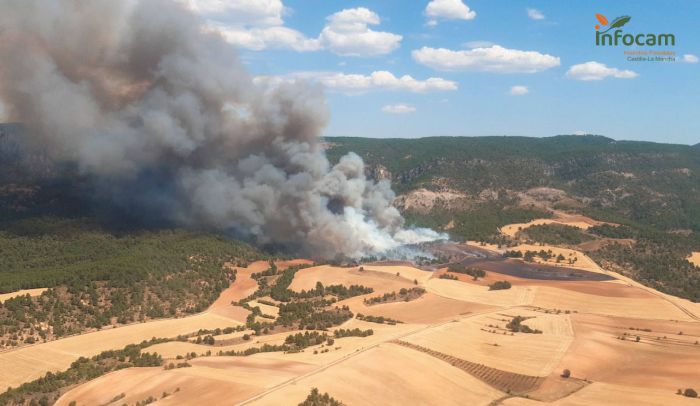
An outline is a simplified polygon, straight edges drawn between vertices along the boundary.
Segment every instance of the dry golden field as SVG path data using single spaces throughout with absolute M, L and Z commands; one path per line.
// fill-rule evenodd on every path
M 700 267 L 700 252 L 694 252 L 688 257 L 688 261 L 695 265 L 695 266 Z
M 587 229 L 597 224 L 596 223 L 579 220 L 579 221 L 551 219 L 537 219 L 526 223 L 515 223 L 504 226 L 500 228 L 501 233 L 510 237 L 514 237 L 520 231 L 532 226 L 548 224 L 556 224 L 565 225 L 582 229 Z
M 589 257 L 579 251 L 575 250 L 548 245 L 521 244 L 508 249 L 522 252 L 531 251 L 538 252 L 542 250 L 551 252 L 553 256 L 550 260 L 546 261 L 539 257 L 534 258 L 534 262 L 558 266 L 565 266 L 567 267 L 581 269 L 593 272 L 604 272 Z M 556 256 L 561 255 L 566 259 L 561 263 L 556 263 Z M 576 261 L 571 265 L 567 263 L 569 259 Z
M 230 288 L 225 291 L 209 310 L 197 315 L 175 319 L 160 320 L 135 324 L 117 328 L 112 328 L 21 348 L 0 353 L 0 391 L 4 391 L 7 387 L 15 387 L 24 382 L 39 378 L 49 371 L 60 371 L 68 368 L 72 362 L 81 356 L 89 357 L 106 350 L 121 348 L 128 344 L 136 343 L 156 337 L 173 337 L 194 332 L 200 329 L 210 329 L 236 326 L 242 323 L 249 312 L 239 307 L 230 306 L 230 302 L 247 296 L 256 289 L 255 281 L 249 278 L 249 274 L 267 269 L 268 265 L 264 260 L 252 264 L 247 268 L 239 268 L 237 278 Z M 278 263 L 280 268 L 299 263 L 306 263 L 310 261 L 298 260 Z
M 697 401 L 674 394 L 678 388 L 700 388 L 700 323 L 697 305 L 663 294 L 614 273 L 616 280 L 601 282 L 528 279 L 489 272 L 485 278 L 475 281 L 463 274 L 458 280 L 440 279 L 444 269 L 433 273 L 406 266 L 372 265 L 348 268 L 323 265 L 299 270 L 289 288 L 296 291 L 313 289 L 319 280 L 326 286 L 356 284 L 374 288 L 374 292 L 337 302 L 337 306 L 347 306 L 355 314 L 381 316 L 402 322 L 394 325 L 351 319 L 331 329 L 373 329 L 371 336 L 336 338 L 333 344 L 316 344 L 297 352 L 264 352 L 246 356 L 218 356 L 219 351 L 243 350 L 267 344 L 281 344 L 298 330 L 280 330 L 257 336 L 249 329 L 215 336 L 216 345 L 174 341 L 155 345 L 144 351 L 159 353 L 167 364 L 180 362 L 191 352 L 198 356 L 187 361 L 191 366 L 169 370 L 162 368 L 131 368 L 114 372 L 74 387 L 62 395 L 57 404 L 99 405 L 104 404 L 135 404 L 152 396 L 162 405 L 238 404 L 273 405 L 301 403 L 314 387 L 349 405 L 466 405 L 532 405 L 543 404 L 566 405 L 635 404 L 644 405 L 693 404 Z M 47 371 L 65 369 L 75 358 L 151 337 L 170 337 L 197 329 L 239 325 L 250 312 L 230 304 L 254 292 L 257 284 L 249 275 L 267 269 L 267 263 L 255 263 L 238 271 L 237 280 L 207 312 L 189 318 L 151 322 L 73 337 L 0 354 L 3 365 L 12 365 L 0 379 L 5 387 L 35 378 Z M 427 292 L 414 300 L 367 305 L 363 298 L 417 286 Z M 260 307 L 263 314 L 277 316 L 280 308 L 262 302 L 276 302 L 266 297 L 248 303 Z M 522 325 L 541 332 L 529 333 L 507 327 L 516 316 L 523 317 Z M 510 280 L 512 289 L 491 291 L 487 285 L 498 280 Z M 575 254 L 590 269 L 605 272 L 581 253 Z M 570 379 L 559 376 L 564 369 L 572 371 Z
M 21 290 L 9 293 L 0 294 L 0 303 L 4 302 L 4 301 L 15 297 L 29 295 L 33 297 L 40 296 L 43 292 L 47 290 L 46 288 L 36 288 L 34 289 L 29 289 Z

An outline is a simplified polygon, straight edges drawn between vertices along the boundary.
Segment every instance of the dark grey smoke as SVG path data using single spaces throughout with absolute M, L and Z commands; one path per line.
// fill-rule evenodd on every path
M 178 3 L 161 0 L 128 1 L 102 0 L 0 0 L 0 97 L 8 119 L 24 123 L 30 142 L 45 149 L 59 162 L 75 163 L 84 174 L 97 178 L 104 193 L 116 202 L 125 202 L 145 212 L 158 212 L 177 224 L 245 233 L 258 242 L 300 246 L 314 255 L 331 256 L 341 253 L 352 256 L 381 252 L 406 243 L 435 239 L 440 236 L 429 230 L 406 230 L 399 212 L 391 206 L 394 196 L 387 182 L 376 183 L 365 179 L 362 159 L 351 153 L 331 167 L 318 139 L 328 117 L 321 90 L 305 84 L 284 84 L 272 89 L 257 88 L 229 45 L 215 35 L 201 31 L 202 21 Z

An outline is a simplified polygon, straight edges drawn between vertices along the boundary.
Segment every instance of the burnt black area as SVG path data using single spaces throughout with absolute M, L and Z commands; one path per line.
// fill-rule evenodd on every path
M 605 281 L 612 280 L 616 278 L 604 274 L 561 266 L 556 266 L 533 263 L 507 258 L 488 250 L 470 245 L 446 243 L 433 247 L 437 250 L 454 258 L 452 263 L 460 263 L 466 266 L 482 269 L 488 272 L 492 272 L 526 279 L 564 281 Z
M 493 257 L 488 258 L 470 258 L 459 261 L 466 266 L 482 269 L 488 272 L 493 272 L 526 279 L 563 281 L 603 281 L 614 280 L 611 276 L 599 273 L 565 267 L 561 267 L 530 263 L 520 261 L 512 259 Z

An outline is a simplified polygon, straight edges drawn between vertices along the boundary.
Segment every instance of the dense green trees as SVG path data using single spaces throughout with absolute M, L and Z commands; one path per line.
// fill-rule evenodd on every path
M 358 313 L 356 317 L 359 320 L 381 324 L 385 324 L 394 325 L 398 323 L 403 323 L 402 321 L 396 320 L 388 317 L 380 316 L 364 315 Z
M 365 337 L 373 335 L 373 329 L 362 330 L 358 328 L 352 329 L 341 329 L 334 330 L 334 338 L 353 337 Z
M 486 272 L 480 269 L 469 267 L 467 267 L 462 264 L 450 264 L 448 267 L 448 272 L 464 274 L 472 276 L 476 281 L 478 278 L 482 278 L 486 276 Z
M 603 237 L 620 239 L 629 238 L 636 238 L 638 234 L 634 229 L 628 226 L 623 225 L 617 226 L 606 224 L 603 224 L 591 227 L 587 231 L 592 234 Z
M 520 236 L 535 242 L 554 245 L 561 244 L 575 245 L 583 242 L 592 240 L 592 237 L 579 229 L 575 227 L 559 224 L 542 224 L 529 227 L 520 232 Z
M 400 289 L 398 293 L 396 291 L 383 294 L 384 295 L 366 298 L 362 301 L 367 305 L 373 305 L 382 303 L 386 303 L 398 301 L 408 301 L 416 299 L 421 296 L 425 293 L 425 289 L 418 287 L 414 287 L 408 289 L 404 288 Z
M 633 277 L 642 283 L 669 294 L 684 297 L 695 302 L 700 302 L 700 274 L 695 266 L 686 260 L 690 252 L 700 245 L 700 237 L 674 235 L 666 233 L 645 233 L 640 234 L 634 245 L 613 244 L 607 245 L 601 249 L 589 253 L 593 259 L 604 267 Z
M 371 293 L 374 291 L 372 288 L 354 284 L 347 287 L 340 284 L 325 286 L 320 282 L 317 282 L 316 286 L 314 289 L 307 291 L 303 290 L 299 293 L 294 292 L 290 294 L 297 298 L 307 298 L 320 297 L 328 295 L 335 296 L 339 300 L 343 300 L 352 297 Z
M 32 218 L 5 223 L 0 235 L 0 292 L 11 291 L 18 288 L 49 287 L 41 296 L 33 298 L 24 296 L 6 300 L 0 307 L 0 348 L 51 339 L 115 324 L 123 324 L 156 318 L 180 316 L 205 310 L 235 278 L 235 271 L 224 267 L 224 262 L 242 263 L 263 257 L 261 253 L 245 244 L 220 237 L 177 230 L 144 231 L 123 235 L 113 234 L 85 220 L 70 220 L 51 218 Z M 41 327 L 41 323 L 46 323 L 49 327 Z

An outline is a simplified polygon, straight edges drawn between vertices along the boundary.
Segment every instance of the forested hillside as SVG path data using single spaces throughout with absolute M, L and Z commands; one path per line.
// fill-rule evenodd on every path
M 568 245 L 582 243 L 590 238 L 632 238 L 632 244 L 584 244 L 580 247 L 599 262 L 666 292 L 700 301 L 700 270 L 686 260 L 691 251 L 700 251 L 700 147 L 614 140 L 600 136 L 557 136 L 546 138 L 507 137 L 436 137 L 413 139 L 327 138 L 328 153 L 333 161 L 349 151 L 357 152 L 368 164 L 368 175 L 378 179 L 389 179 L 399 195 L 396 203 L 410 223 L 444 229 L 455 238 L 507 243 L 506 239 L 497 233 L 500 226 L 553 216 L 554 211 L 587 215 L 597 220 L 626 225 L 626 236 L 581 235 L 549 227 L 532 229 L 525 236 L 538 241 Z M 618 228 L 607 231 L 619 234 Z
M 252 247 L 223 237 L 174 229 L 133 230 L 128 233 L 115 233 L 89 220 L 48 217 L 33 217 L 0 223 L 0 293 L 39 287 L 50 288 L 38 297 L 20 296 L 0 303 L 0 349 L 49 340 L 107 326 L 167 317 L 183 316 L 205 310 L 235 278 L 235 272 L 223 266 L 225 262 L 232 261 L 234 265 L 266 257 Z
M 583 207 L 576 207 L 582 211 L 612 220 L 634 222 L 663 229 L 686 229 L 700 231 L 700 150 L 690 146 L 612 140 L 602 136 L 558 136 L 546 138 L 507 137 L 435 137 L 415 139 L 328 138 L 328 154 L 333 160 L 350 151 L 354 151 L 364 158 L 370 167 L 370 174 L 390 177 L 395 191 L 402 193 L 421 188 L 439 191 L 449 189 L 465 193 L 469 197 L 477 197 L 485 191 L 524 191 L 539 187 L 560 189 L 584 202 Z

